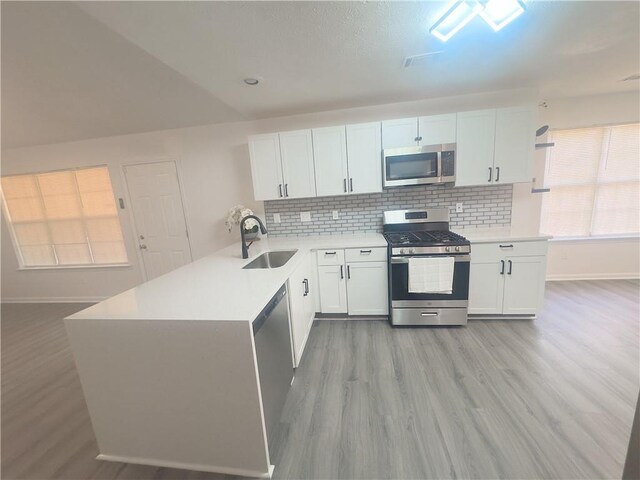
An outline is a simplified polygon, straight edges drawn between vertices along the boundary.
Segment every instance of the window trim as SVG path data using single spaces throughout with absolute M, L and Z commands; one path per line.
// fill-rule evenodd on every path
M 544 188 L 551 188 L 549 189 L 577 186 L 594 186 L 595 190 L 593 202 L 591 209 L 591 219 L 589 227 L 589 234 L 582 236 L 559 236 L 555 234 L 546 233 L 541 231 L 543 210 L 543 202 L 540 206 L 540 216 L 538 230 L 540 235 L 553 235 L 551 241 L 556 242 L 578 242 L 620 240 L 636 239 L 640 238 L 640 232 L 623 234 L 612 234 L 596 235 L 590 234 L 593 228 L 595 204 L 597 197 L 597 191 L 599 186 L 629 183 L 635 183 L 635 180 L 614 180 L 598 182 L 598 178 L 600 178 L 605 164 L 604 159 L 605 151 L 608 152 L 612 128 L 638 125 L 640 128 L 640 121 L 631 122 L 627 122 L 580 126 L 564 128 L 551 128 L 549 133 L 560 131 L 582 130 L 598 128 L 609 129 L 606 135 L 606 140 L 604 141 L 598 164 L 598 171 L 596 175 L 596 181 L 592 183 L 588 182 L 570 182 L 559 185 L 547 185 L 547 176 L 550 164 L 549 159 L 551 153 L 551 149 L 547 149 L 545 157 L 544 174 Z
M 0 201 L 2 212 L 16 257 L 18 265 L 17 271 L 46 270 L 64 270 L 105 268 L 109 269 L 114 268 L 131 267 L 130 256 L 127 247 L 119 211 L 118 210 L 116 201 L 116 215 L 123 237 L 123 241 L 127 255 L 127 261 L 122 263 L 94 264 L 36 265 L 25 265 L 24 259 L 18 243 L 16 234 L 13 223 L 10 219 L 7 203 L 4 197 L 4 192 L 0 188 Z M 61 172 L 67 172 L 97 168 L 106 168 L 111 180 L 111 173 L 107 164 L 99 164 L 97 165 L 91 165 L 32 172 L 2 175 L 2 177 L 31 176 Z M 112 193 L 114 195 L 113 184 L 110 180 Z M 85 223 L 83 218 L 83 229 Z M 38 183 L 38 190 L 41 188 Z M 47 230 L 49 228 L 47 220 Z

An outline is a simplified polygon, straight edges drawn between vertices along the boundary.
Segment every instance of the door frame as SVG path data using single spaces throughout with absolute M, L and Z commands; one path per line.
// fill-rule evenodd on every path
M 183 213 L 187 236 L 187 241 L 189 248 L 189 257 L 193 262 L 193 250 L 191 242 L 191 229 L 187 207 L 186 200 L 184 193 L 185 190 L 182 179 L 181 163 L 179 159 L 174 157 L 160 157 L 158 158 L 145 158 L 133 159 L 121 163 L 120 168 L 120 173 L 124 187 L 124 198 L 127 206 L 128 214 L 134 236 L 133 241 L 133 247 L 136 253 L 142 277 L 145 283 L 149 280 L 147 274 L 142 253 L 139 247 L 139 234 L 133 211 L 128 181 L 126 175 L 126 167 L 159 163 L 173 162 L 175 166 Z

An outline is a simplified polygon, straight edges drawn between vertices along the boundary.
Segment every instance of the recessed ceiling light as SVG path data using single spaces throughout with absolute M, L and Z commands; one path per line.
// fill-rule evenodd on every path
M 255 78 L 246 78 L 242 81 L 244 81 L 244 83 L 250 86 L 254 86 L 259 84 L 259 79 Z
M 621 81 L 628 81 L 639 80 L 640 78 L 640 74 L 634 74 L 622 79 Z

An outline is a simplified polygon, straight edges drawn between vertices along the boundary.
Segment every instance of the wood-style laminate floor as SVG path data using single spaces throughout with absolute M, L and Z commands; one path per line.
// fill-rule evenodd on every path
M 545 309 L 536 321 L 473 321 L 465 328 L 392 328 L 383 321 L 316 321 L 282 415 L 274 478 L 621 478 L 639 386 L 639 284 L 634 281 L 549 282 Z M 223 479 L 213 474 L 96 461 L 97 447 L 61 319 L 85 305 L 56 304 L 6 305 L 2 306 L 2 479 Z

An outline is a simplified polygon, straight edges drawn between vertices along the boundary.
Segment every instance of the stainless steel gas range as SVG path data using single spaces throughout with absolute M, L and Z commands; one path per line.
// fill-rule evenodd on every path
M 470 261 L 470 242 L 463 237 L 449 230 L 449 211 L 446 207 L 433 209 L 400 210 L 384 212 L 383 234 L 388 243 L 390 320 L 393 325 L 466 325 L 468 304 Z M 441 258 L 453 256 L 453 279 L 450 292 L 424 292 L 416 293 L 409 288 L 409 265 L 413 258 Z

